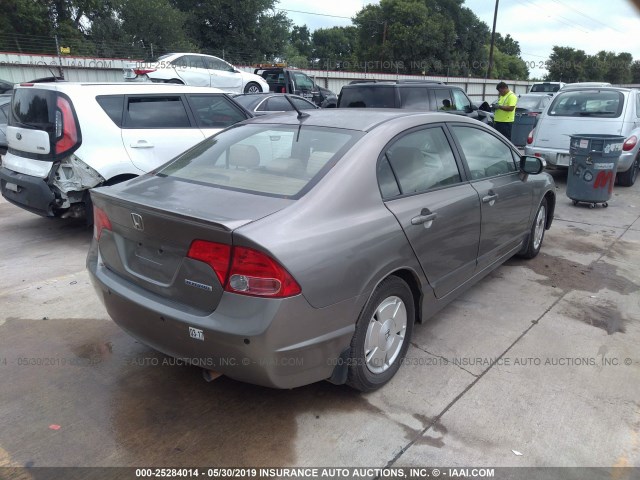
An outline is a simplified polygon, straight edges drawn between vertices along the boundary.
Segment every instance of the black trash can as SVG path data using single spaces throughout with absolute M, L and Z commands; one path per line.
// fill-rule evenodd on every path
M 576 206 L 579 202 L 588 203 L 590 208 L 594 208 L 599 203 L 606 207 L 611 196 L 615 181 L 618 161 L 625 137 L 616 135 L 596 134 L 577 134 L 570 137 L 570 161 L 568 170 L 566 194 Z

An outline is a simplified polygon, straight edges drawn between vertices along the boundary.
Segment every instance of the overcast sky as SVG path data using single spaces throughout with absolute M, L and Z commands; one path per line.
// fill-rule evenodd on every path
M 520 43 L 523 59 L 529 67 L 532 76 L 542 76 L 546 70 L 538 68 L 549 56 L 554 45 L 571 47 L 582 50 L 591 55 L 602 50 L 631 53 L 635 61 L 640 59 L 640 11 L 628 0 L 499 0 L 497 31 L 504 35 L 509 34 Z M 351 18 L 369 2 L 361 0 L 323 0 L 313 3 L 306 0 L 279 0 L 277 8 L 286 9 L 288 17 L 297 25 L 305 24 L 311 29 L 351 25 Z M 465 0 L 465 5 L 491 28 L 495 4 L 495 0 Z M 290 10 L 322 14 L 326 16 L 297 13 Z

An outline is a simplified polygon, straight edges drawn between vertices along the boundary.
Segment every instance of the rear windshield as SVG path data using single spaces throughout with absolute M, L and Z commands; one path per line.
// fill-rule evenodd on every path
M 530 92 L 538 92 L 553 93 L 559 91 L 561 85 L 557 84 L 534 84 L 531 89 Z
M 14 91 L 14 95 L 12 105 L 12 117 L 10 120 L 10 124 L 17 126 L 53 132 L 55 127 L 56 93 L 53 91 L 34 88 L 19 88 Z
M 368 86 L 366 84 L 355 87 L 343 88 L 338 101 L 338 107 L 345 108 L 396 108 L 395 95 L 395 89 L 392 85 L 388 87 Z
M 551 105 L 548 110 L 548 114 L 552 116 L 565 116 L 613 118 L 620 116 L 624 102 L 624 95 L 620 92 L 616 91 L 594 90 L 581 90 L 579 91 L 569 91 L 558 94 Z
M 364 133 L 359 131 L 299 125 L 242 125 L 225 131 L 195 146 L 157 172 L 158 175 L 215 187 L 285 198 L 298 198 L 308 191 L 337 161 Z
M 517 104 L 517 108 L 533 110 L 541 110 L 551 101 L 551 97 L 547 95 L 542 95 L 538 96 L 523 96 L 519 98 Z

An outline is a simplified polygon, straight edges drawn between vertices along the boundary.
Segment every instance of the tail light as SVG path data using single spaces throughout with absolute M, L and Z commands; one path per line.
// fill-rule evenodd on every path
M 78 143 L 78 128 L 70 102 L 66 98 L 58 96 L 56 104 L 55 125 L 55 151 L 56 155 L 62 154 L 74 148 Z
M 275 298 L 283 298 L 297 295 L 301 292 L 301 288 L 293 278 L 281 265 L 266 254 L 257 250 L 245 247 L 233 247 L 218 243 L 199 240 L 194 240 L 186 257 L 205 262 L 212 267 L 225 291 L 252 296 Z
M 533 134 L 534 130 L 531 130 L 528 135 L 527 138 L 527 144 L 530 145 L 533 143 Z
M 636 136 L 635 135 L 631 135 L 623 144 L 623 151 L 631 151 L 636 145 L 638 140 Z
M 139 69 L 133 69 L 133 72 L 137 75 L 144 75 L 156 71 L 156 69 L 154 68 L 144 68 Z
M 93 209 L 94 235 L 95 240 L 99 240 L 104 229 L 111 231 L 112 227 L 111 223 L 108 217 L 104 211 L 94 205 Z
M 541 113 L 537 112 L 528 112 L 528 114 L 526 114 L 530 117 L 536 117 Z

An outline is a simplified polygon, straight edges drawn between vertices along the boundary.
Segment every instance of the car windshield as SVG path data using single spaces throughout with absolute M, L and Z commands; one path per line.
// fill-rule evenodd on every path
M 548 114 L 552 116 L 589 116 L 609 118 L 619 117 L 621 113 L 624 102 L 624 96 L 620 91 L 606 90 L 581 90 L 579 91 L 569 91 L 558 94 L 551 105 L 548 110 Z
M 544 108 L 550 101 L 550 97 L 546 95 L 539 95 L 531 96 L 523 95 L 518 99 L 517 108 L 533 110 L 539 109 L 540 110 Z
M 359 131 L 300 125 L 269 125 L 257 124 L 234 127 L 204 141 L 186 152 L 157 172 L 158 175 L 215 187 L 286 198 L 299 198 L 315 184 L 364 133 Z

